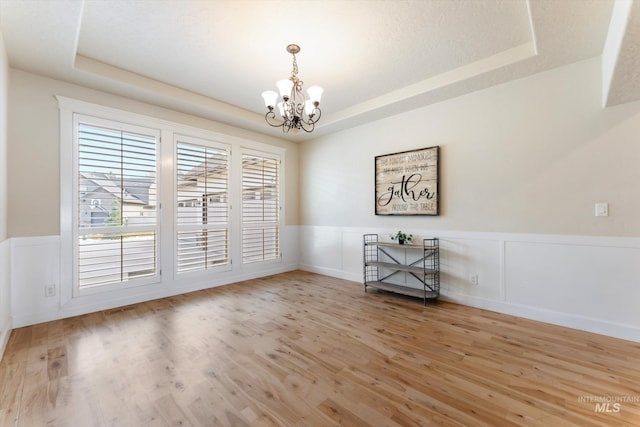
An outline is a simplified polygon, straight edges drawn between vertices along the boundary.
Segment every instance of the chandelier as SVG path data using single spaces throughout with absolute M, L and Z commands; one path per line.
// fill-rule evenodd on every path
M 276 84 L 280 93 L 281 101 L 277 103 L 278 95 L 275 91 L 266 91 L 261 93 L 268 111 L 265 115 L 265 119 L 268 124 L 273 127 L 281 127 L 284 133 L 288 133 L 291 129 L 302 130 L 309 133 L 313 131 L 316 124 L 321 116 L 321 111 L 319 105 L 323 90 L 320 86 L 312 86 L 307 89 L 309 99 L 306 98 L 302 91 L 303 81 L 298 78 L 298 68 L 295 55 L 300 52 L 300 47 L 295 44 L 289 44 L 286 49 L 293 57 L 293 67 L 291 75 L 288 79 L 279 80 Z M 277 106 L 280 117 L 276 117 L 275 106 Z

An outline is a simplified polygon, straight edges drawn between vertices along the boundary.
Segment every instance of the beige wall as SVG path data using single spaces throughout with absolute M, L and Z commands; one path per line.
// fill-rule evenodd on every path
M 314 225 L 365 226 L 454 230 L 621 236 L 640 236 L 640 200 L 634 197 L 640 177 L 640 145 L 636 137 L 640 132 L 640 102 L 604 109 L 600 106 L 601 98 L 599 60 L 593 59 L 564 67 L 365 125 L 298 145 L 58 81 L 10 69 L 8 149 L 8 235 L 14 237 L 59 234 L 59 159 L 57 94 L 286 147 L 286 224 L 301 224 Z M 373 158 L 378 155 L 434 145 L 441 146 L 441 215 L 437 217 L 386 217 L 374 215 L 373 194 Z M 594 202 L 610 203 L 610 217 L 594 217 Z
M 59 172 L 59 130 L 58 107 L 55 95 L 60 95 L 124 110 L 254 141 L 286 148 L 285 171 L 285 225 L 298 225 L 298 148 L 297 144 L 243 130 L 161 108 L 17 70 L 10 69 L 11 84 L 9 91 L 9 129 L 8 158 L 12 160 L 9 165 L 8 198 L 9 202 L 8 219 L 8 232 L 11 237 L 22 237 L 56 235 L 60 234 Z
M 482 231 L 614 236 L 640 236 L 640 199 L 637 195 L 640 176 L 640 102 L 605 109 L 601 108 L 600 65 L 599 59 L 592 59 L 491 88 L 368 124 L 302 144 L 300 151 L 301 190 L 301 225 L 382 227 L 412 229 Z M 425 147 L 440 145 L 440 180 L 441 215 L 437 217 L 388 217 L 374 215 L 374 156 Z M 594 217 L 595 202 L 609 202 L 610 217 Z
M 2 35 L 0 32 L 0 360 L 1 358 L 12 327 L 11 286 L 11 259 L 10 242 L 7 231 L 7 119 L 7 101 L 8 79 L 9 69 Z
M 2 34 L 0 34 L 0 242 L 4 241 L 7 237 L 7 121 L 8 77 L 9 69 Z

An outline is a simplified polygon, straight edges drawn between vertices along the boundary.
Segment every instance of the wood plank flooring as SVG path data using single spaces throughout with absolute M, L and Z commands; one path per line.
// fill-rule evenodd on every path
M 365 293 L 361 284 L 298 271 L 116 309 L 13 330 L 0 368 L 0 426 L 367 426 L 557 426 L 564 425 L 591 426 L 640 425 L 640 344 L 549 325 L 444 302 L 423 306 L 421 300 L 384 293 Z

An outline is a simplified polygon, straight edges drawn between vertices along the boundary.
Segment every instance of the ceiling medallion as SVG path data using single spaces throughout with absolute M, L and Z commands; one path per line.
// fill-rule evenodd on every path
M 295 55 L 300 52 L 300 47 L 295 44 L 289 44 L 286 49 L 293 57 L 293 67 L 291 75 L 288 79 L 279 80 L 276 84 L 280 93 L 281 100 L 277 103 L 278 95 L 275 91 L 266 91 L 261 93 L 268 111 L 265 115 L 265 119 L 268 124 L 273 127 L 281 127 L 284 133 L 288 133 L 291 129 L 302 130 L 309 133 L 313 131 L 317 122 L 321 116 L 321 111 L 319 105 L 323 90 L 320 86 L 312 86 L 307 89 L 308 100 L 302 92 L 303 81 L 298 78 L 298 68 Z M 277 105 L 280 118 L 276 116 L 275 108 L 276 104 Z

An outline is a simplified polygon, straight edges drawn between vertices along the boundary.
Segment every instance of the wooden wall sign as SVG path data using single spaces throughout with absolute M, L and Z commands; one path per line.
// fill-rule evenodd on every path
M 379 156 L 375 156 L 375 215 L 439 215 L 438 179 L 439 153 L 439 146 Z

